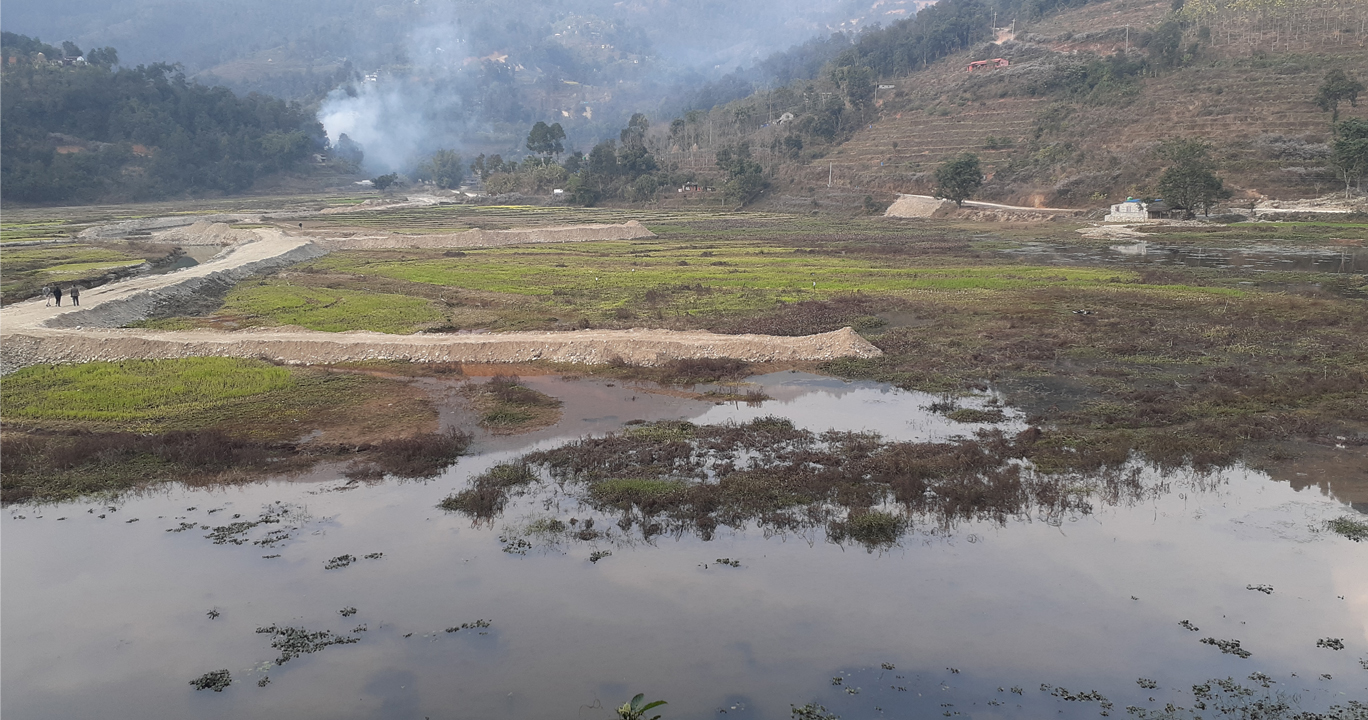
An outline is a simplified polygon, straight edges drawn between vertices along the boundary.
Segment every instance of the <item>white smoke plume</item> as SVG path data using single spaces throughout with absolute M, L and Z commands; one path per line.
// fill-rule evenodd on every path
M 318 114 L 332 144 L 336 145 L 343 133 L 363 147 L 365 169 L 379 173 L 407 170 L 438 149 L 457 147 L 470 109 L 460 89 L 466 45 L 459 23 L 449 17 L 439 21 L 426 23 L 411 33 L 407 44 L 408 64 L 370 75 L 361 83 L 338 88 L 328 95 Z

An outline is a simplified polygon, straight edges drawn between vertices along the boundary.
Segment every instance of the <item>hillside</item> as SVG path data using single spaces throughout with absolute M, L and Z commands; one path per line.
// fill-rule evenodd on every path
M 1254 27 L 1254 20 L 1200 17 L 1185 20 L 1180 46 L 1186 58 L 1176 66 L 1108 86 L 1106 79 L 1092 87 L 1075 81 L 1090 63 L 1140 59 L 1169 15 L 1169 1 L 1115 0 L 1068 11 L 1000 35 L 998 44 L 988 43 L 948 57 L 911 76 L 879 80 L 897 89 L 885 92 L 874 121 L 795 177 L 795 183 L 825 183 L 830 173 L 836 185 L 895 192 L 930 190 L 929 173 L 943 160 L 962 151 L 978 153 L 990 176 L 982 197 L 1025 204 L 1085 206 L 1144 192 L 1159 171 L 1152 150 L 1161 139 L 1174 136 L 1206 139 L 1214 145 L 1219 171 L 1238 195 L 1281 197 L 1318 195 L 1341 186 L 1325 163 L 1331 118 L 1312 101 L 1327 71 L 1336 67 L 1360 78 L 1368 78 L 1368 38 L 1360 31 L 1368 6 L 1334 4 L 1316 23 L 1297 17 L 1303 32 Z M 965 72 L 969 60 L 1005 57 L 1012 63 L 1007 69 Z M 1355 108 L 1343 103 L 1340 116 L 1368 118 L 1368 103 Z

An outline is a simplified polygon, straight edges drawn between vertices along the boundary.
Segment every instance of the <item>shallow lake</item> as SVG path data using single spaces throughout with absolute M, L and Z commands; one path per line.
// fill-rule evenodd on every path
M 782 533 L 719 529 L 710 542 L 689 534 L 584 542 L 543 542 L 525 529 L 539 519 L 614 524 L 552 484 L 515 500 L 489 525 L 437 509 L 438 502 L 496 463 L 639 420 L 686 419 L 701 425 L 779 415 L 811 430 L 876 431 L 893 440 L 937 441 L 987 426 L 955 423 L 925 409 L 937 397 L 794 372 L 754 377 L 773 401 L 719 405 L 621 383 L 528 376 L 523 382 L 565 401 L 563 421 L 552 428 L 517 437 L 479 436 L 474 451 L 436 480 L 347 484 L 336 466 L 306 476 L 220 488 L 164 487 L 111 504 L 81 503 L 8 507 L 0 524 L 3 585 L 0 709 L 6 718 L 612 718 L 613 708 L 637 693 L 670 703 L 657 711 L 669 718 L 789 718 L 791 706 L 814 702 L 845 718 L 957 716 L 982 718 L 1123 716 L 1127 707 L 1194 706 L 1193 685 L 1230 676 L 1261 693 L 1284 693 L 1308 711 L 1368 698 L 1368 547 L 1323 530 L 1326 520 L 1357 513 L 1314 485 L 1300 490 L 1241 467 L 1206 475 L 1137 469 L 1154 492 L 1141 502 L 1107 504 L 1054 521 L 1033 518 L 945 526 L 919 517 L 899 545 L 880 551 L 828 542 L 821 530 Z M 270 626 L 302 628 L 350 640 L 278 664 Z M 196 691 L 188 682 L 219 668 L 231 671 L 233 683 L 222 692 Z M 1237 640 L 1247 659 L 1200 640 Z M 257 521 L 264 513 L 280 521 L 234 532 L 231 523 Z M 996 400 L 986 395 L 961 404 L 982 409 Z M 1323 639 L 1342 639 L 1343 651 L 1316 646 Z M 1005 431 L 1024 427 L 1009 409 Z

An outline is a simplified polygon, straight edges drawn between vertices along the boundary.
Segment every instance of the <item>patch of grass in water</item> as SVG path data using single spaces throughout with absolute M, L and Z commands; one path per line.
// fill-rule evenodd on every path
M 480 425 L 498 434 L 507 434 L 526 431 L 551 425 L 560 419 L 562 402 L 545 394 L 523 385 L 518 377 L 513 375 L 496 375 L 485 383 L 468 385 L 466 389 L 480 415 Z
M 470 487 L 446 497 L 437 506 L 449 512 L 458 512 L 479 520 L 487 520 L 500 513 L 507 502 L 509 490 L 531 484 L 539 479 L 529 464 L 522 462 L 500 463 L 472 479 Z
M 831 523 L 828 528 L 828 537 L 838 543 L 848 539 L 855 541 L 871 550 L 883 547 L 890 547 L 898 542 L 907 529 L 907 522 L 904 518 L 889 512 L 878 510 L 860 512 L 852 512 L 846 520 Z
M 999 409 L 992 409 L 986 410 L 970 408 L 962 408 L 946 413 L 946 417 L 953 421 L 963 423 L 999 423 L 1005 421 L 1005 413 Z
M 635 440 L 661 442 L 684 441 L 693 438 L 697 428 L 694 424 L 687 421 L 662 421 L 627 428 L 624 433 Z
M 686 484 L 679 481 L 651 479 L 609 479 L 592 484 L 589 490 L 591 498 L 601 504 L 625 507 L 644 504 L 666 498 L 686 488 Z
M 1364 522 L 1349 516 L 1343 516 L 1326 522 L 1327 528 L 1340 535 L 1356 542 L 1362 542 L 1368 539 L 1368 522 Z

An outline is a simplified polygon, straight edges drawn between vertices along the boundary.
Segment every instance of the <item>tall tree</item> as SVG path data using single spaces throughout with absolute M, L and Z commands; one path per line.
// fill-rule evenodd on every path
M 1218 200 L 1229 197 L 1231 193 L 1215 173 L 1209 145 L 1204 140 L 1175 138 L 1166 141 L 1161 145 L 1160 154 L 1169 164 L 1158 181 L 1158 191 L 1170 205 L 1183 210 L 1185 219 L 1192 219 L 1199 209 L 1206 215 Z
M 1352 118 L 1339 123 L 1336 127 L 1336 137 L 1332 144 L 1332 163 L 1340 177 L 1345 181 L 1346 198 L 1350 196 L 1350 183 L 1357 183 L 1361 189 L 1362 178 L 1368 171 L 1368 120 Z
M 545 163 L 549 163 L 552 157 L 558 155 L 564 151 L 563 142 L 567 136 L 559 123 L 555 123 L 550 126 L 539 120 L 532 128 L 527 138 L 526 146 L 529 151 L 543 156 Z
M 1357 95 L 1365 90 L 1365 85 L 1346 73 L 1342 69 L 1336 68 L 1328 72 L 1315 98 L 1315 102 L 1321 109 L 1332 113 L 1332 123 L 1339 123 L 1338 113 L 1339 103 L 1345 100 L 1349 101 L 1351 107 L 1356 107 Z
M 437 151 L 424 165 L 423 172 L 428 175 L 435 184 L 444 189 L 449 189 L 458 187 L 464 175 L 463 160 L 454 150 L 443 149 Z
M 831 79 L 841 91 L 850 107 L 858 111 L 864 110 L 872 103 L 876 89 L 873 71 L 869 67 L 855 66 L 841 66 L 832 70 Z
M 627 126 L 620 133 L 620 140 L 624 147 L 639 147 L 644 148 L 646 134 L 649 127 L 649 121 L 643 113 L 635 113 L 631 117 Z
M 969 198 L 984 182 L 983 174 L 977 154 L 963 153 L 939 165 L 935 173 L 937 187 L 934 193 L 935 197 L 954 201 L 958 207 L 962 207 L 963 201 Z

